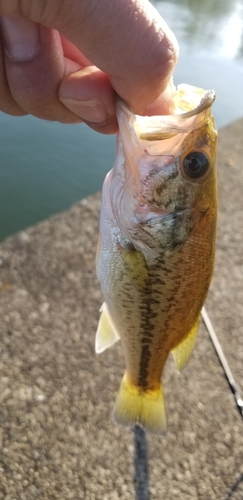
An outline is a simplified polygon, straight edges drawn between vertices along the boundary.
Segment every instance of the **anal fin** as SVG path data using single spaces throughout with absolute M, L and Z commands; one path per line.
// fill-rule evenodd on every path
M 175 349 L 172 350 L 172 355 L 173 353 L 174 360 L 176 367 L 181 372 L 188 362 L 196 343 L 199 323 L 199 318 L 196 323 L 187 336 L 177 345 Z
M 95 344 L 95 352 L 100 353 L 110 347 L 119 340 L 119 336 L 117 331 L 114 325 L 112 320 L 106 303 L 104 302 L 100 310 L 101 314 L 99 321 L 98 328 L 96 333 Z

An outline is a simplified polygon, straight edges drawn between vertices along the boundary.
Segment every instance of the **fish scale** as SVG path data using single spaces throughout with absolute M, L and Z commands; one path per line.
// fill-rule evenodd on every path
M 113 169 L 108 175 L 103 185 L 99 248 L 97 256 L 97 271 L 105 301 L 101 314 L 96 337 L 97 352 L 102 352 L 120 338 L 125 359 L 126 369 L 118 394 L 114 413 L 116 421 L 128 426 L 138 423 L 150 432 L 161 434 L 166 430 L 165 406 L 161 378 L 168 355 L 172 351 L 177 369 L 182 369 L 187 363 L 196 341 L 200 312 L 206 297 L 213 271 L 217 209 L 216 170 L 215 164 L 217 140 L 217 134 L 211 111 L 215 93 L 182 84 L 177 90 L 174 97 L 179 113 L 172 116 L 141 117 L 133 114 L 120 100 L 117 104 L 117 114 L 119 125 L 116 157 Z

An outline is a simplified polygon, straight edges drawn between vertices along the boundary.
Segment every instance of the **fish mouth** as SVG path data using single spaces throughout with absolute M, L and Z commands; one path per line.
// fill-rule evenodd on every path
M 169 115 L 142 116 L 133 114 L 126 105 L 120 98 L 117 101 L 117 113 L 119 124 L 122 125 L 122 115 L 125 115 L 138 138 L 145 141 L 154 141 L 168 139 L 175 136 L 180 133 L 187 132 L 189 128 L 198 124 L 200 128 L 208 119 L 211 112 L 211 107 L 215 99 L 215 90 L 206 90 L 185 84 L 180 84 L 175 90 L 173 97 L 175 105 L 175 114 Z
M 176 108 L 176 115 L 180 114 L 180 117 L 183 119 L 197 115 L 205 110 L 211 107 L 215 99 L 215 91 L 211 89 L 209 90 L 205 90 L 185 84 L 180 84 L 177 89 L 174 96 L 174 100 Z

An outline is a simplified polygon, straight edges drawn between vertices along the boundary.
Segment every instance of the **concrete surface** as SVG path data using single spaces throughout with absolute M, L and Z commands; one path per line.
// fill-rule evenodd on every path
M 97 357 L 94 352 L 94 337 L 102 299 L 95 273 L 95 257 L 100 199 L 100 193 L 82 201 L 68 211 L 9 239 L 0 245 L 0 345 L 1 349 L 0 366 L 1 385 L 0 390 L 0 500 L 25 500 L 44 499 L 128 500 L 134 498 L 133 473 L 133 433 L 115 424 L 112 419 L 112 407 L 124 368 L 120 344 Z M 205 328 L 201 324 L 198 344 L 187 368 L 181 376 L 176 372 L 171 359 L 167 364 L 164 379 L 169 427 L 167 436 L 163 438 L 148 436 L 151 500 L 161 499 L 243 500 L 243 422 Z M 243 271 L 242 248 L 243 218 L 243 121 L 238 121 L 220 132 L 218 171 L 220 200 L 216 266 L 215 274 L 207 303 L 207 308 L 234 374 L 243 391 Z

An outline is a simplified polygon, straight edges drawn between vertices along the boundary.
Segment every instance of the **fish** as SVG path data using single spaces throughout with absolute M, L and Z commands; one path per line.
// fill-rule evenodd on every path
M 174 92 L 175 114 L 162 116 L 136 116 L 121 99 L 117 100 L 117 115 L 119 128 L 114 166 L 105 179 L 102 191 L 100 231 L 96 263 L 98 277 L 104 298 L 95 341 L 95 353 L 101 353 L 120 339 L 125 360 L 126 369 L 117 396 L 114 413 L 115 421 L 129 427 L 139 424 L 147 431 L 156 434 L 165 434 L 167 423 L 162 378 L 163 370 L 168 356 L 172 352 L 177 370 L 182 370 L 187 363 L 195 346 L 201 310 L 205 301 L 213 273 L 217 211 L 216 161 L 217 139 L 217 130 L 211 110 L 215 97 L 214 91 L 181 84 Z

